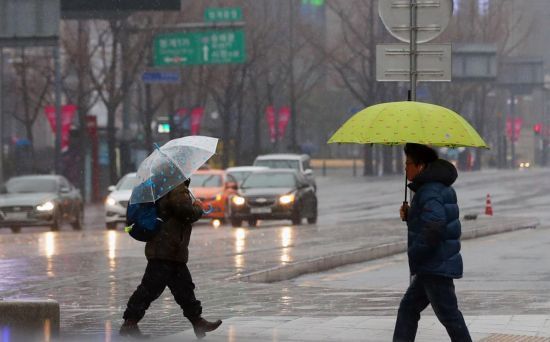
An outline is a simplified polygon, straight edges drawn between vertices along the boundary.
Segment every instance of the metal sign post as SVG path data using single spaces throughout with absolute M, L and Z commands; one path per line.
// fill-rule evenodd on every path
M 409 101 L 416 101 L 416 94 L 417 72 L 417 11 L 417 7 L 416 0 L 410 0 L 410 53 L 410 86 Z
M 408 61 L 401 58 L 393 58 L 393 62 L 386 62 L 387 55 L 377 53 L 377 71 L 383 70 L 385 72 L 377 72 L 377 81 L 403 81 L 402 74 L 405 69 L 410 83 L 409 100 L 416 101 L 416 89 L 418 81 L 450 81 L 450 77 L 447 77 L 447 71 L 451 69 L 451 53 L 446 48 L 442 48 L 443 54 L 437 64 L 438 71 L 425 72 L 422 77 L 418 64 L 431 65 L 427 60 L 434 56 L 422 51 L 422 47 L 430 47 L 426 49 L 441 49 L 441 45 L 418 45 L 432 40 L 441 34 L 447 26 L 452 16 L 453 0 L 379 0 L 379 14 L 387 30 L 396 38 L 408 44 Z M 397 72 L 393 74 L 393 78 L 388 76 L 393 72 L 388 66 Z M 399 55 L 406 50 L 401 47 Z M 376 50 L 387 48 L 378 46 Z

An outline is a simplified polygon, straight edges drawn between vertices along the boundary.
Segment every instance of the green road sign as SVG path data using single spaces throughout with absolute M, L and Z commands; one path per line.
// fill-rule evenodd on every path
M 213 30 L 198 32 L 172 33 L 162 34 L 155 37 L 153 45 L 154 53 L 154 66 L 160 67 L 165 66 L 188 65 L 243 63 L 246 59 L 245 40 L 244 29 L 227 29 L 225 30 Z
M 204 20 L 208 22 L 222 22 L 239 21 L 243 20 L 242 9 L 238 7 L 222 7 L 218 8 L 207 8 L 204 13 Z

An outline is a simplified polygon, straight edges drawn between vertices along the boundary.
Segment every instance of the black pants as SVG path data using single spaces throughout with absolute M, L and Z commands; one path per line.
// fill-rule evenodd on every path
M 145 273 L 140 284 L 130 298 L 123 316 L 124 319 L 141 320 L 152 302 L 158 298 L 163 292 L 167 285 L 170 289 L 176 301 L 182 309 L 185 317 L 190 318 L 200 317 L 202 313 L 201 302 L 196 299 L 194 292 L 195 286 L 192 280 L 190 272 L 185 263 L 154 259 L 148 261 Z
M 450 337 L 452 342 L 472 342 L 471 338 L 463 317 L 458 308 L 453 279 L 445 277 L 429 275 L 417 275 L 414 278 L 400 303 L 397 319 L 394 331 L 393 341 L 396 342 L 414 341 L 416 334 L 421 312 L 430 304 L 439 320 L 445 327 Z

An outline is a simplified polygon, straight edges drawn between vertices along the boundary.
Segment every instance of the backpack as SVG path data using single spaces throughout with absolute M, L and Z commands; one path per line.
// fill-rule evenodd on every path
M 129 204 L 127 208 L 126 219 L 126 224 L 125 231 L 128 232 L 131 237 L 139 241 L 145 242 L 149 241 L 160 231 L 162 220 L 157 214 L 157 205 L 153 202 L 147 202 L 145 203 L 137 203 Z

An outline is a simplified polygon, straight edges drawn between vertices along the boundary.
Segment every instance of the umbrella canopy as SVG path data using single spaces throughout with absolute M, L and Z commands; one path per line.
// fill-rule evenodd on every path
M 441 106 L 425 103 L 408 101 L 377 104 L 364 109 L 353 116 L 340 127 L 329 140 L 328 143 L 348 143 L 396 145 L 410 143 L 416 143 L 444 147 L 477 147 L 488 148 L 488 146 L 470 124 L 456 112 Z
M 161 147 L 157 147 L 154 152 L 145 159 L 141 164 L 137 172 L 137 177 L 140 179 L 141 183 L 133 189 L 129 204 L 150 202 L 154 202 L 182 183 L 186 180 L 215 153 L 217 145 L 218 139 L 204 136 L 188 136 L 169 141 Z

